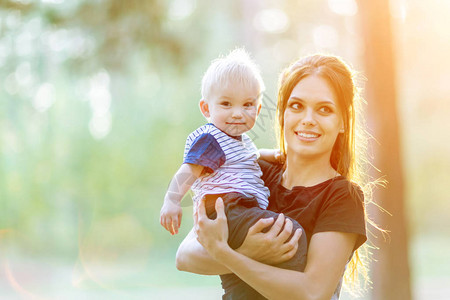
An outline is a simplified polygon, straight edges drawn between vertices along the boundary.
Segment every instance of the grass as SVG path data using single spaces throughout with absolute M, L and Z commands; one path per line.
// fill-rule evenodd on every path
M 10 251 L 2 249 L 0 261 L 1 270 L 0 275 L 0 293 L 3 299 L 110 299 L 181 299 L 185 300 L 220 299 L 222 293 L 219 278 L 215 276 L 203 276 L 177 271 L 174 265 L 175 248 L 165 251 L 154 249 L 149 255 L 123 261 L 107 261 L 100 259 L 96 261 L 81 261 L 79 257 L 63 260 L 46 257 L 19 256 L 17 251 Z M 411 251 L 410 256 L 413 292 L 416 300 L 435 299 L 447 299 L 450 292 L 450 262 L 447 257 L 450 252 L 450 239 L 443 235 L 417 237 L 411 241 Z M 354 299 L 349 294 L 344 292 L 340 300 Z M 358 299 L 370 299 L 370 293 L 364 297 Z

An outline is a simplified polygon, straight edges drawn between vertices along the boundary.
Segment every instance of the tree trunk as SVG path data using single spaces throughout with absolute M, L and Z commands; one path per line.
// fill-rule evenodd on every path
M 381 173 L 388 182 L 386 188 L 378 188 L 374 194 L 375 201 L 392 215 L 382 212 L 378 208 L 368 212 L 382 228 L 389 231 L 389 236 L 385 242 L 381 233 L 377 234 L 378 238 L 373 242 L 378 249 L 374 250 L 374 260 L 371 267 L 373 284 L 372 299 L 379 300 L 411 300 L 410 274 L 408 256 L 408 245 L 407 222 L 405 214 L 401 148 L 397 113 L 396 94 L 396 68 L 394 55 L 390 15 L 389 0 L 359 0 L 361 32 L 364 43 L 364 54 L 365 74 L 368 79 L 365 89 L 365 97 L 368 102 L 368 119 L 371 130 L 378 143 L 373 143 L 374 165 L 381 170 Z

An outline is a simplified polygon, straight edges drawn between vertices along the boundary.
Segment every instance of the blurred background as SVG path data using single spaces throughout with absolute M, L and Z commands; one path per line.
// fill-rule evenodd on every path
M 450 0 L 379 0 L 387 5 L 387 9 L 352 0 L 244 0 L 240 1 L 166 0 L 0 0 L 0 299 L 220 299 L 221 290 L 218 278 L 184 273 L 176 270 L 174 260 L 176 249 L 192 225 L 190 199 L 185 199 L 181 233 L 172 237 L 159 224 L 159 212 L 167 185 L 181 162 L 185 139 L 192 130 L 205 122 L 198 108 L 201 77 L 212 59 L 243 45 L 260 65 L 267 88 L 262 113 L 251 135 L 258 147 L 277 147 L 273 128 L 277 81 L 280 71 L 299 56 L 320 51 L 340 55 L 366 78 L 362 83 L 368 92 L 366 109 L 371 132 L 384 150 L 394 152 L 396 177 L 387 179 L 401 194 L 379 201 L 399 204 L 392 208 L 385 204 L 399 224 L 385 227 L 393 232 L 391 241 L 402 241 L 396 252 L 387 254 L 393 263 L 380 263 L 372 275 L 373 287 L 359 298 L 346 293 L 340 299 L 389 299 L 375 292 L 386 288 L 382 278 L 402 283 L 404 294 L 391 299 L 447 299 L 450 292 L 450 224 L 448 185 L 450 181 L 450 58 Z M 383 101 L 372 92 L 371 59 L 380 65 L 381 79 L 390 79 L 390 101 L 377 108 Z M 385 143 L 376 123 L 383 122 L 383 111 L 391 112 L 386 133 L 397 133 L 394 143 Z M 381 69 L 386 61 L 373 54 L 378 49 L 392 49 L 388 69 Z M 371 35 L 384 31 L 388 27 L 385 41 L 371 40 Z M 367 30 L 368 18 L 380 26 L 380 32 Z M 380 176 L 388 173 L 380 166 Z

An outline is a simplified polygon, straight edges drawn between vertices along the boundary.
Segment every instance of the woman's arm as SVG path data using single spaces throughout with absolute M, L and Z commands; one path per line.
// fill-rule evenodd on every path
M 289 219 L 280 214 L 276 221 L 273 218 L 261 219 L 250 228 L 242 245 L 236 251 L 249 257 L 266 264 L 278 264 L 288 260 L 294 256 L 298 247 L 298 241 L 302 233 L 299 229 L 289 240 L 292 230 L 292 224 Z M 178 270 L 205 275 L 218 275 L 232 273 L 227 267 L 213 259 L 198 241 L 194 230 L 191 230 L 180 245 L 176 255 L 176 266 Z M 265 228 L 272 225 L 269 231 L 264 232 Z M 195 211 L 194 218 L 198 218 Z
M 180 245 L 176 254 L 176 266 L 178 270 L 183 271 L 204 275 L 220 275 L 230 273 L 232 272 L 222 264 L 213 259 L 198 241 L 193 228 L 185 238 Z
M 226 243 L 228 232 L 226 217 L 224 213 L 222 201 L 217 201 L 215 206 L 219 216 L 214 220 L 207 219 L 203 201 L 200 205 L 197 222 L 198 226 L 197 233 L 199 241 L 205 248 L 211 256 L 254 288 L 264 296 L 270 299 L 330 299 L 342 276 L 347 262 L 351 254 L 356 241 L 357 235 L 352 233 L 332 232 L 317 233 L 312 236 L 309 247 L 306 268 L 304 272 L 299 272 L 277 268 L 257 262 L 231 249 Z

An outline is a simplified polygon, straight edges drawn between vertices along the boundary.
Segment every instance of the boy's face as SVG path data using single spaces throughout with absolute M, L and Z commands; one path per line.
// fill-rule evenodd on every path
M 259 85 L 255 83 L 248 86 L 238 83 L 229 82 L 226 86 L 216 87 L 212 89 L 208 99 L 200 100 L 200 108 L 204 116 L 209 119 L 211 123 L 227 134 L 233 136 L 239 136 L 251 129 L 254 125 L 261 108 L 259 97 L 260 90 Z

